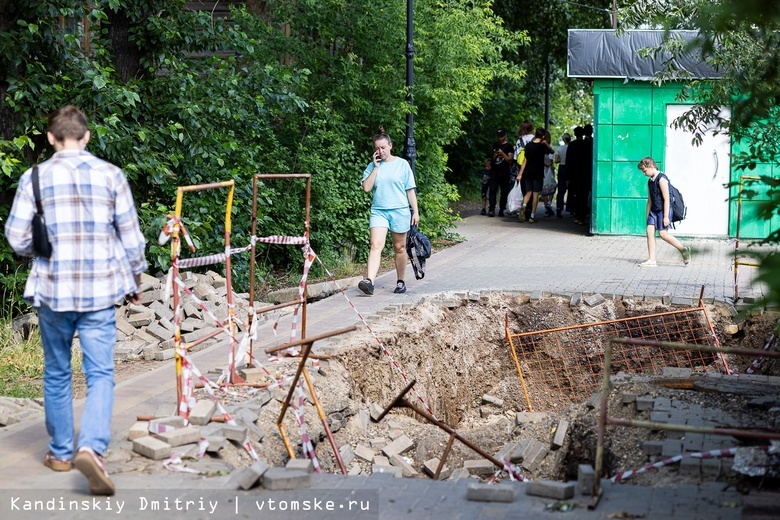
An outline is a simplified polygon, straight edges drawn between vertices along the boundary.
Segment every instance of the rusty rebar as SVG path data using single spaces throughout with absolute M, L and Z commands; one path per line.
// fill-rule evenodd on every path
M 413 379 L 404 389 L 391 403 L 383 412 L 379 417 L 377 421 L 383 417 L 394 407 L 406 407 L 417 413 L 429 422 L 446 432 L 472 450 L 501 469 L 505 469 L 504 464 L 477 446 L 467 439 L 458 434 L 454 428 L 444 422 L 437 419 L 427 412 L 409 401 L 405 399 L 405 395 L 414 385 L 417 382 Z M 517 474 L 516 476 L 522 479 L 522 475 Z
M 703 427 L 621 419 L 608 416 L 608 398 L 610 391 L 610 378 L 613 344 L 617 343 L 633 345 L 641 345 L 665 349 L 705 352 L 719 354 L 731 354 L 745 356 L 767 355 L 766 357 L 780 358 L 780 352 L 768 351 L 753 349 L 740 349 L 708 345 L 696 345 L 648 340 L 625 338 L 611 338 L 607 344 L 604 354 L 604 364 L 601 393 L 595 466 L 594 501 L 592 509 L 598 501 L 595 497 L 601 494 L 600 481 L 603 476 L 604 443 L 607 424 L 622 426 L 669 430 L 675 431 L 767 439 L 780 439 L 780 434 L 776 433 L 727 428 Z

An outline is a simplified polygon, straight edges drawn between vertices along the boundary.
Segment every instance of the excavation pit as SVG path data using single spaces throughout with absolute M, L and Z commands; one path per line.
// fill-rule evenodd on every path
M 670 333 L 666 341 L 710 344 L 709 322 L 703 314 L 688 314 L 689 308 L 650 302 L 607 299 L 596 306 L 571 305 L 568 297 L 546 297 L 532 301 L 529 295 L 472 294 L 423 299 L 409 308 L 389 310 L 369 319 L 370 328 L 333 340 L 314 344 L 314 352 L 339 352 L 315 365 L 308 361 L 307 369 L 349 473 L 371 474 L 391 459 L 384 448 L 405 435 L 412 443 L 401 455 L 412 469 L 406 476 L 425 477 L 424 463 L 443 456 L 450 435 L 408 408 L 393 408 L 379 424 L 369 418 L 391 404 L 412 379 L 419 395 L 409 391 L 405 398 L 424 410 L 426 405 L 435 416 L 492 457 L 523 451 L 523 457 L 512 459 L 528 479 L 576 480 L 579 464 L 595 464 L 598 412 L 594 399 L 586 404 L 601 384 L 599 352 L 616 327 L 633 338 Z M 671 402 L 690 401 L 725 410 L 739 425 L 751 425 L 758 415 L 748 407 L 748 397 L 723 396 L 655 385 L 646 375 L 635 375 L 636 367 L 661 376 L 666 366 L 679 367 L 680 361 L 648 351 L 618 359 L 618 370 L 628 374 L 618 378 L 609 403 L 609 415 L 630 419 L 649 419 L 649 411 L 639 411 L 630 397 L 665 397 Z M 605 475 L 648 464 L 645 441 L 666 441 L 666 432 L 609 426 L 605 451 Z M 735 331 L 734 317 L 727 305 L 706 305 L 716 334 L 727 346 L 759 349 L 777 321 L 777 312 L 749 316 L 733 336 L 724 331 Z M 257 425 L 266 435 L 255 445 L 259 456 L 273 465 L 284 465 L 288 458 L 276 425 L 286 393 L 276 389 L 262 402 Z M 320 465 L 326 473 L 340 471 L 310 397 L 305 406 L 307 435 L 312 439 Z M 446 461 L 449 473 L 483 457 L 456 440 Z M 534 412 L 528 414 L 528 404 L 505 332 L 508 317 L 510 335 L 531 333 L 515 342 Z M 283 424 L 297 457 L 304 457 L 300 432 L 292 414 L 287 413 Z M 689 362 L 691 372 L 723 372 L 721 359 L 707 355 Z M 561 374 L 555 386 L 545 386 L 528 353 L 543 352 L 542 368 Z M 272 366 L 276 379 L 296 372 L 297 358 L 286 358 Z M 631 323 L 625 322 L 643 315 L 669 315 L 663 322 Z M 752 360 L 726 358 L 733 371 L 742 372 Z M 591 325 L 577 340 L 560 329 Z M 662 483 L 680 483 L 674 467 Z M 496 469 L 488 466 L 478 476 L 488 480 Z M 630 482 L 655 485 L 645 474 Z M 230 410 L 245 407 L 244 401 L 227 403 Z M 234 464 L 245 462 L 246 454 L 238 452 Z M 537 332 L 557 328 L 555 333 Z

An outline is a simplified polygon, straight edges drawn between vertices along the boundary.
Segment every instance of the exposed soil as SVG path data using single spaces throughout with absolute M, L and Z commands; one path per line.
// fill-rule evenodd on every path
M 506 316 L 513 334 L 523 330 L 539 330 L 675 310 L 661 304 L 608 300 L 593 308 L 584 305 L 570 306 L 568 300 L 550 298 L 530 303 L 528 296 L 493 295 L 476 300 L 463 299 L 429 300 L 387 318 L 374 328 L 384 348 L 366 331 L 350 336 L 338 356 L 308 369 L 338 446 L 367 447 L 380 457 L 382 447 L 405 434 L 415 445 L 402 455 L 421 476 L 423 462 L 443 455 L 449 435 L 407 408 L 394 408 L 379 424 L 367 419 L 371 407 L 387 407 L 413 379 L 420 397 L 410 391 L 406 396 L 409 402 L 422 407 L 420 396 L 436 417 L 490 455 L 509 450 L 532 439 L 551 449 L 542 462 L 532 469 L 522 468 L 525 477 L 559 480 L 576 480 L 578 465 L 595 463 L 598 411 L 556 387 L 544 392 L 538 421 L 518 424 L 514 415 L 528 407 L 504 331 Z M 609 416 L 648 421 L 650 412 L 638 412 L 632 401 L 624 404 L 624 395 L 666 397 L 678 407 L 698 407 L 729 418 L 721 427 L 778 430 L 776 395 L 766 396 L 769 401 L 757 406 L 753 392 L 741 395 L 670 387 L 663 377 L 625 376 L 617 379 L 609 401 Z M 272 392 L 238 393 L 220 398 L 234 416 L 246 405 L 261 407 L 256 424 L 265 435 L 261 442 L 252 443 L 259 456 L 273 465 L 282 465 L 289 459 L 276 423 L 286 393 L 278 389 Z M 607 476 L 659 460 L 642 452 L 642 441 L 668 439 L 666 432 L 638 428 L 608 427 L 604 463 Z M 764 313 L 748 317 L 740 331 L 732 336 L 725 333 L 735 324 L 728 308 L 716 304 L 708 308 L 722 346 L 760 349 L 780 318 L 779 313 Z M 330 472 L 340 471 L 310 396 L 304 408 L 307 428 L 323 470 Z M 240 446 L 230 445 L 215 458 L 185 460 L 185 465 L 209 475 L 249 465 L 250 459 Z M 683 482 L 700 482 L 700 476 L 681 475 L 677 464 L 633 477 L 629 482 L 648 485 L 676 485 Z M 129 453 L 128 444 L 114 446 L 113 471 L 164 472 L 160 465 Z M 457 440 L 446 463 L 450 469 L 460 468 L 465 460 L 482 458 Z M 298 458 L 303 456 L 300 431 L 289 411 L 282 425 Z M 281 378 L 295 373 L 296 359 L 286 359 L 272 366 L 273 376 Z M 118 365 L 117 376 L 120 380 L 150 367 L 135 362 Z M 570 423 L 563 446 L 552 446 L 552 439 L 562 419 Z M 370 473 L 375 462 L 356 458 L 346 469 Z M 727 360 L 732 370 L 741 372 L 754 360 L 730 356 Z M 734 480 L 729 459 L 725 459 L 720 474 L 706 479 Z M 724 369 L 720 360 L 709 358 L 701 370 L 718 373 Z M 566 355 L 542 344 L 539 348 L 550 355 L 551 363 L 560 362 Z M 764 362 L 756 373 L 777 375 L 777 364 Z M 740 446 L 744 440 L 727 437 L 724 446 Z M 503 400 L 503 405 L 484 402 L 485 395 Z M 207 398 L 200 389 L 197 398 Z M 765 480 L 760 485 L 774 485 Z

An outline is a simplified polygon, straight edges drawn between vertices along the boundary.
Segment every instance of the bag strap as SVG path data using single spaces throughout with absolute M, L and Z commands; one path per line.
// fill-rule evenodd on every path
M 41 203 L 41 198 L 39 185 L 38 172 L 38 165 L 34 165 L 32 172 L 32 181 L 34 196 L 36 207 L 37 212 L 39 215 L 43 215 L 43 209 Z

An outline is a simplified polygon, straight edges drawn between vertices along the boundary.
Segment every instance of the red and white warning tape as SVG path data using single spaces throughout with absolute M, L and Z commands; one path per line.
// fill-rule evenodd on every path
M 673 464 L 687 458 L 694 458 L 707 459 L 725 457 L 734 457 L 738 448 L 730 448 L 728 449 L 715 450 L 704 452 L 690 453 L 680 454 L 653 464 L 648 465 L 638 469 L 619 473 L 610 479 L 611 482 L 616 483 L 631 477 L 653 469 L 658 469 L 666 465 Z M 770 446 L 755 446 L 754 449 L 765 450 L 770 449 Z
M 393 357 L 389 351 L 376 334 L 355 306 L 353 302 L 349 299 L 344 290 L 338 284 L 334 276 L 327 268 L 318 256 L 317 259 L 330 279 L 336 286 L 338 290 L 347 301 L 363 324 L 374 338 L 382 351 L 389 359 L 392 367 L 399 373 L 405 383 L 408 384 L 410 380 Z M 415 386 L 412 391 L 429 414 L 436 419 L 436 416 L 423 398 L 417 391 Z
M 758 356 L 745 370 L 745 374 L 751 374 L 755 372 L 760 366 L 764 358 L 763 356 Z M 772 345 L 775 341 L 775 336 L 773 332 L 768 338 L 763 347 L 763 351 L 768 351 Z

